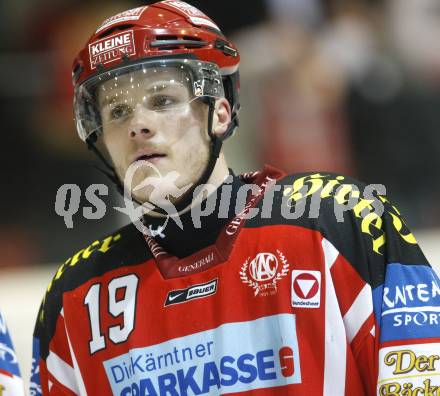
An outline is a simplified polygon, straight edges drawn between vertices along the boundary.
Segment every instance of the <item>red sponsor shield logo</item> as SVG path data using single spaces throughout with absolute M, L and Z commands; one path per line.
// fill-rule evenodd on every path
M 318 308 L 320 305 L 320 295 L 321 275 L 320 271 L 293 270 L 292 273 L 292 306 L 304 308 Z
M 308 299 L 312 298 L 316 295 L 319 290 L 319 283 L 317 278 L 313 275 L 309 273 L 302 273 L 296 277 L 293 282 L 293 286 L 295 291 L 297 295 L 303 299 Z

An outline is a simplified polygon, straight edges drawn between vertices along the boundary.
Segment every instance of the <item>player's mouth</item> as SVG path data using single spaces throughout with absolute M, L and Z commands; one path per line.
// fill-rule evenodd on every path
M 166 157 L 166 154 L 160 152 L 152 151 L 142 151 L 144 152 L 137 153 L 134 158 L 132 162 L 133 163 L 137 161 L 147 161 L 151 163 L 156 163 L 160 161 L 162 159 Z

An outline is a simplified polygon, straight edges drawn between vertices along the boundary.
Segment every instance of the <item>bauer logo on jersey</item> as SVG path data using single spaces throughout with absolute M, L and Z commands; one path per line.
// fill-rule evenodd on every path
M 438 276 L 430 267 L 422 265 L 405 265 L 394 263 L 388 265 L 384 284 L 373 290 L 373 296 L 376 319 L 381 325 L 381 342 L 419 338 L 439 337 L 440 311 L 440 284 Z
M 320 271 L 293 270 L 292 273 L 292 283 L 291 287 L 292 303 L 292 307 L 305 308 L 320 308 L 321 275 Z
M 95 69 L 100 64 L 105 64 L 125 56 L 135 55 L 136 53 L 133 31 L 129 29 L 129 31 L 112 35 L 89 44 L 89 50 L 90 68 Z
M 259 253 L 252 259 L 249 257 L 242 266 L 240 272 L 239 271 L 241 281 L 254 289 L 255 296 L 259 295 L 261 296 L 274 295 L 277 291 L 277 283 L 287 275 L 289 270 L 289 264 L 283 253 L 279 250 L 277 250 L 277 255 L 267 252 Z
M 189 287 L 185 289 L 174 290 L 169 292 L 167 296 L 165 301 L 164 306 L 167 306 L 182 303 L 196 299 L 207 297 L 212 295 L 216 293 L 217 287 L 218 279 L 214 279 L 206 283 L 194 285 Z
M 300 360 L 296 330 L 296 319 L 294 314 L 279 314 L 246 322 L 228 323 L 213 329 L 170 340 L 143 348 L 135 348 L 124 354 L 104 362 L 104 367 L 114 395 L 216 395 L 250 391 L 258 389 L 278 387 L 301 382 Z

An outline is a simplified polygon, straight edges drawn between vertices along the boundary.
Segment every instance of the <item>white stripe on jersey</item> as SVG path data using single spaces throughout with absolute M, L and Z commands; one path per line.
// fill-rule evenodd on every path
M 336 260 L 336 259 L 339 254 L 338 250 L 327 240 L 324 237 L 321 242 L 325 260 L 326 267 L 331 268 Z
M 63 360 L 56 354 L 54 352 L 50 351 L 46 361 L 47 368 L 48 372 L 62 384 L 76 394 L 78 394 L 78 390 L 77 385 L 75 379 L 75 373 L 73 368 Z
M 359 293 L 351 306 L 344 316 L 343 319 L 347 333 L 347 337 L 350 344 L 362 326 L 368 318 L 373 312 L 372 297 L 372 293 L 370 285 L 366 284 Z
M 87 394 L 82 376 L 79 367 L 77 363 L 76 357 L 72 348 L 69 335 L 66 327 L 65 326 L 65 330 L 71 356 L 74 368 L 75 375 L 77 383 L 77 385 L 79 388 L 79 395 L 82 395 L 87 396 Z M 60 313 L 64 320 L 64 310 L 63 307 Z
M 323 395 L 326 396 L 345 395 L 346 353 L 346 349 L 347 343 L 345 329 L 331 276 L 330 269 L 339 254 L 333 245 L 327 240 L 323 238 L 322 244 L 325 260 L 325 278 L 326 282 L 325 291 L 325 353 L 324 372 Z

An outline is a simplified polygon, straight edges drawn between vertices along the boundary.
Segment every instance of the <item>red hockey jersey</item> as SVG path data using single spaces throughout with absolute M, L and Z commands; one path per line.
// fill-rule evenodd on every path
M 285 176 L 266 189 L 264 196 L 252 203 L 253 215 L 245 220 L 242 212 L 224 228 L 216 243 L 184 259 L 172 258 L 164 268 L 150 251 L 155 249 L 132 224 L 102 239 L 95 241 L 68 259 L 59 269 L 49 287 L 39 313 L 34 336 L 34 363 L 31 382 L 31 395 L 105 395 L 138 396 L 247 394 L 252 395 L 440 395 L 440 282 L 423 255 L 397 209 L 390 204 L 384 195 L 370 194 L 364 186 L 346 177 L 325 173 Z M 267 216 L 268 201 L 272 210 Z

